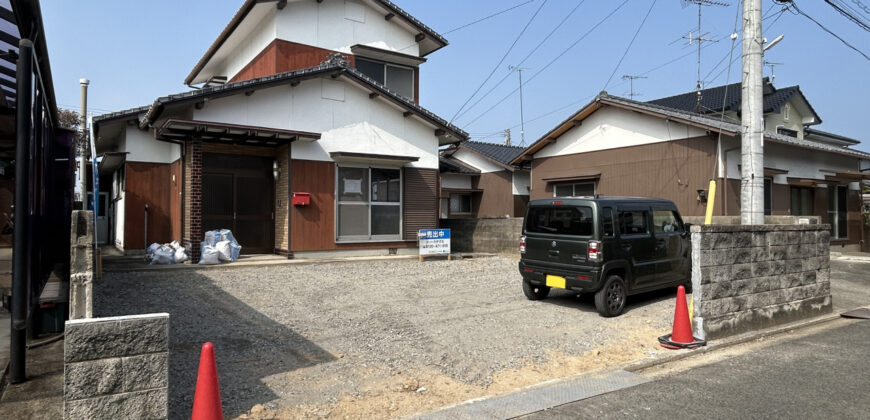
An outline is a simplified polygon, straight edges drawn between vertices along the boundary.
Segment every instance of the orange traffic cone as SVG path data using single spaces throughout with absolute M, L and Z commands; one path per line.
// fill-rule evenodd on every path
M 684 286 L 678 286 L 676 304 L 673 324 L 672 333 L 658 338 L 662 347 L 673 349 L 688 348 L 695 348 L 706 344 L 705 340 L 699 340 L 693 337 L 691 323 L 688 312 Z
M 213 345 L 211 342 L 206 342 L 202 347 L 194 399 L 192 416 L 192 420 L 222 420 L 223 416 L 220 395 L 218 377 Z

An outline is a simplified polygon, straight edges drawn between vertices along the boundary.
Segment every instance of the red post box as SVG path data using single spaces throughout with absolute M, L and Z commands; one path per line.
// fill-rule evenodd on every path
M 292 204 L 295 206 L 306 206 L 310 205 L 310 194 L 306 192 L 294 192 L 292 198 Z

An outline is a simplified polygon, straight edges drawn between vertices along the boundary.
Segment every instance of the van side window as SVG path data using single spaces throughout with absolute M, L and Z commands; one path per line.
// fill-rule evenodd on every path
M 648 211 L 620 211 L 618 215 L 620 227 L 620 233 L 624 235 L 628 235 L 645 234 L 649 233 L 648 224 Z
M 680 223 L 672 210 L 653 210 L 653 222 L 654 232 L 658 233 L 681 232 L 682 230 Z
M 602 234 L 606 237 L 613 237 L 615 233 L 613 222 L 613 217 L 612 208 L 608 207 L 604 207 L 601 212 L 602 214 L 601 218 L 602 222 L 603 229 Z

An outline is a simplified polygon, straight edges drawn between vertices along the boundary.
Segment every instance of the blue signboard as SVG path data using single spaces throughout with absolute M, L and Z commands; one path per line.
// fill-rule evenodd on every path
M 446 254 L 450 254 L 450 229 L 423 229 L 418 232 L 419 244 L 419 251 L 420 255 Z

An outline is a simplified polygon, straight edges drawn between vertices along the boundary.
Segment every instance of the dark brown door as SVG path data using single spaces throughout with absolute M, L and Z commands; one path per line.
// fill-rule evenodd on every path
M 202 204 L 202 231 L 226 228 L 230 229 L 241 246 L 243 254 L 274 252 L 274 192 L 272 174 L 272 158 L 227 155 L 219 154 L 203 154 Z

